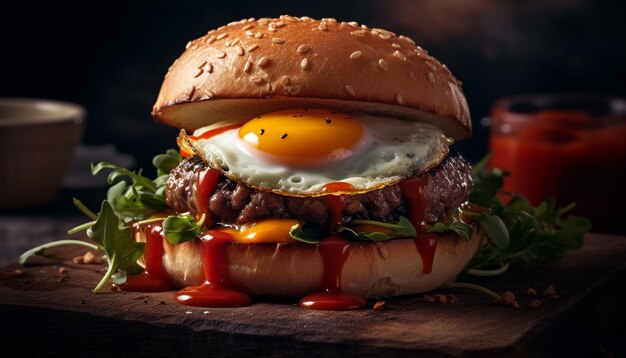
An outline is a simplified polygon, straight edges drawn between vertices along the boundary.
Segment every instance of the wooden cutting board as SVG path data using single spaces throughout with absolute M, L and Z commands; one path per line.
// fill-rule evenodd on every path
M 438 290 L 458 296 L 456 303 L 428 303 L 419 295 L 386 299 L 383 310 L 366 309 L 346 312 L 312 311 L 299 308 L 296 301 L 276 302 L 259 298 L 249 307 L 224 309 L 189 307 L 174 303 L 172 292 L 148 294 L 107 291 L 99 295 L 90 292 L 100 279 L 104 265 L 75 265 L 70 259 L 78 252 L 66 250 L 56 252 L 68 260 L 44 262 L 24 268 L 22 277 L 14 277 L 15 264 L 0 270 L 0 336 L 5 343 L 2 354 L 29 356 L 69 355 L 94 356 L 120 354 L 131 356 L 263 356 L 272 355 L 309 356 L 314 353 L 329 356 L 362 355 L 431 356 L 592 356 L 624 337 L 626 286 L 626 237 L 590 234 L 583 250 L 568 255 L 564 261 L 555 264 L 514 267 L 503 276 L 475 281 L 498 292 L 513 291 L 521 305 L 519 309 L 491 303 L 489 297 L 467 290 Z M 540 294 L 550 283 L 555 286 L 559 298 L 533 297 L 524 292 L 532 287 Z M 58 272 L 60 266 L 68 269 L 67 279 L 62 280 Z M 528 307 L 532 299 L 540 299 L 540 308 Z

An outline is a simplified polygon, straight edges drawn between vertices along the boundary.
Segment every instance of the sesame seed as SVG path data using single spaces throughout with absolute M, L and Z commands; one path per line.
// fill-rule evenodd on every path
M 382 39 L 386 40 L 391 38 L 391 35 L 383 33 L 379 34 L 379 37 Z
M 352 35 L 361 37 L 365 36 L 367 32 L 363 30 L 356 30 L 349 33 Z
M 232 41 L 231 40 L 230 46 L 234 46 L 238 44 L 240 40 L 241 39 L 236 39 Z
M 204 70 L 201 68 L 199 68 L 194 76 L 194 78 L 196 78 L 203 74 Z
M 272 42 L 277 44 L 281 44 L 285 42 L 285 39 L 281 38 L 274 38 L 273 37 Z
M 395 95 L 395 99 L 396 101 L 399 105 L 403 105 L 404 104 L 403 99 L 403 97 L 399 93 Z
M 271 32 L 275 32 L 278 30 L 274 27 L 270 27 L 267 29 Z
M 222 51 L 220 51 L 218 50 L 215 54 L 216 58 L 220 59 L 224 59 L 222 58 L 226 57 L 226 53 Z
M 209 44 L 213 43 L 216 39 L 216 37 L 214 36 L 209 36 L 211 37 L 207 38 L 206 42 Z
M 348 24 L 354 27 L 358 27 L 358 23 L 354 21 L 350 21 L 352 22 L 348 22 Z
M 225 38 L 229 35 L 226 33 L 222 33 L 224 34 L 221 34 L 217 36 L 217 40 L 220 40 Z
M 230 47 L 231 46 L 231 42 L 230 41 L 226 41 L 225 44 L 226 47 Z
M 251 82 L 257 85 L 261 85 L 265 83 L 265 79 L 263 77 L 259 76 L 254 76 L 250 78 L 250 80 Z
M 269 63 L 269 59 L 266 57 L 261 57 L 257 63 L 257 64 L 259 67 L 263 67 L 267 65 Z
M 304 54 L 310 51 L 311 49 L 308 45 L 302 44 L 297 48 L 297 52 L 301 54 Z
M 213 65 L 210 63 L 208 63 L 205 68 L 205 71 L 209 73 L 213 73 Z
M 436 67 L 433 63 L 426 61 L 425 63 L 429 68 L 432 71 L 436 71 Z
M 415 43 L 411 38 L 401 35 L 400 34 L 399 39 L 400 39 L 405 41 L 413 45 L 415 45 Z
M 397 48 L 401 48 L 401 45 L 397 43 L 393 42 L 395 43 L 392 43 L 392 47 Z
M 406 61 L 406 56 L 402 53 L 400 51 L 396 50 L 393 55 L 396 57 L 397 57 L 403 61 Z
M 215 95 L 212 91 L 205 89 L 203 90 L 204 94 L 201 98 L 202 99 L 211 99 L 215 97 Z
M 275 27 L 277 28 L 281 28 L 281 27 L 285 26 L 285 23 L 281 21 L 279 21 L 275 23 Z
M 238 45 L 236 46 L 235 47 L 236 52 L 239 56 L 243 56 L 244 55 L 244 51 L 242 47 Z
M 252 46 L 248 47 L 247 52 L 251 52 L 257 49 L 260 46 L 257 44 L 253 44 Z
M 289 87 L 288 92 L 291 95 L 296 95 L 301 91 L 301 87 L 297 85 L 294 85 Z
M 350 85 L 346 85 L 345 88 L 348 93 L 354 97 L 355 95 L 356 97 L 356 94 L 354 88 Z
M 252 65 L 252 64 L 249 60 L 247 61 L 246 62 L 244 66 L 244 72 L 248 73 Z
M 328 30 L 327 27 L 326 23 L 322 22 L 318 25 L 318 29 L 322 31 L 326 31 Z
M 185 90 L 184 95 L 188 98 L 186 99 L 191 99 L 193 96 L 196 90 L 195 86 L 190 86 L 192 87 L 187 88 L 187 90 Z
M 262 38 L 263 36 L 264 35 L 260 32 L 256 32 L 254 35 L 255 38 Z
M 362 53 L 361 51 L 355 51 L 350 55 L 350 59 L 356 59 L 360 57 L 361 57 Z
M 252 22 L 256 20 L 255 19 L 254 17 L 250 17 L 249 19 L 248 17 L 248 22 Z
M 382 70 L 383 69 L 384 71 L 388 71 L 389 67 L 387 62 L 383 59 L 379 59 L 378 64 Z
M 428 73 L 428 78 L 430 82 L 435 82 L 434 74 L 431 72 Z
M 190 46 L 191 48 L 192 42 L 193 41 L 189 41 L 186 45 L 185 49 L 189 49 Z
M 245 26 L 241 29 L 245 31 L 248 30 L 249 30 L 255 26 L 253 24 L 249 24 Z
M 309 66 L 309 62 L 307 58 L 304 58 L 300 63 L 300 67 L 302 70 L 306 70 Z
M 254 33 L 252 31 L 248 30 L 246 31 L 245 32 L 246 36 L 249 37 L 253 37 L 254 35 Z

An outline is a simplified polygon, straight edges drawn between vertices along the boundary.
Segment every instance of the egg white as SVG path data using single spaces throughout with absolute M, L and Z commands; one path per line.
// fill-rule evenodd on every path
M 365 192 L 391 185 L 416 174 L 422 173 L 439 164 L 448 153 L 452 140 L 444 135 L 441 130 L 429 124 L 405 121 L 362 114 L 350 114 L 361 122 L 365 128 L 363 140 L 358 147 L 342 150 L 336 153 L 341 159 L 322 164 L 312 168 L 292 167 L 271 162 L 258 155 L 243 143 L 238 134 L 238 129 L 229 130 L 209 138 L 195 140 L 182 132 L 179 143 L 190 148 L 193 152 L 201 157 L 212 167 L 221 171 L 225 176 L 257 189 L 293 196 L 319 196 L 329 194 L 323 190 L 325 185 L 335 182 L 343 182 L 351 184 L 354 188 L 354 192 Z M 195 131 L 193 136 L 199 136 L 209 128 L 205 127 Z

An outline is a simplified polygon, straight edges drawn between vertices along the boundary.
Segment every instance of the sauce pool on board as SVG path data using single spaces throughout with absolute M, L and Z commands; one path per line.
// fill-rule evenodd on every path
M 333 235 L 321 241 L 318 246 L 323 262 L 323 275 L 322 279 L 321 290 L 306 296 L 300 300 L 300 307 L 315 310 L 349 310 L 362 308 L 366 306 L 366 300 L 362 297 L 341 291 L 341 272 L 350 252 L 350 245 L 348 241 L 337 235 Z

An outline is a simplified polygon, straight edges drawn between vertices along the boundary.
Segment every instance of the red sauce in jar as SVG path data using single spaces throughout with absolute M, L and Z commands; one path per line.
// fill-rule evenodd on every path
M 334 235 L 325 239 L 318 244 L 319 251 L 323 262 L 323 274 L 321 286 L 321 291 L 308 295 L 300 300 L 300 307 L 315 310 L 349 310 L 362 308 L 366 306 L 366 300 L 362 297 L 341 291 L 341 272 L 350 252 L 350 244 L 340 236 Z
M 124 291 L 141 292 L 161 292 L 171 290 L 173 287 L 170 282 L 170 278 L 164 267 L 163 262 L 164 249 L 163 244 L 163 231 L 161 223 L 150 223 L 144 228 L 146 240 L 144 257 L 145 259 L 145 268 L 144 272 L 138 275 L 128 276 L 126 283 L 120 286 Z M 134 233 L 141 229 L 138 224 L 134 224 L 132 227 Z
M 192 306 L 215 307 L 239 307 L 248 305 L 252 302 L 250 296 L 245 293 L 230 288 L 230 283 L 228 255 L 227 248 L 232 239 L 231 235 L 220 231 L 208 231 L 200 238 L 201 242 L 202 262 L 203 272 L 205 281 L 201 285 L 187 287 L 177 292 L 175 296 L 177 301 L 183 304 Z
M 518 113 L 509 111 L 504 107 L 495 107 L 492 116 L 493 121 L 490 139 L 490 148 L 492 155 L 490 166 L 510 171 L 511 175 L 505 178 L 503 191 L 515 192 L 525 196 L 533 205 L 537 205 L 549 197 L 556 197 L 558 206 L 565 206 L 572 202 L 577 203 L 573 213 L 587 217 L 593 222 L 593 231 L 620 233 L 626 231 L 621 224 L 623 199 L 626 199 L 626 170 L 626 121 L 594 117 L 585 111 L 567 110 L 540 110 L 534 113 Z M 509 196 L 502 196 L 502 200 L 508 200 Z

